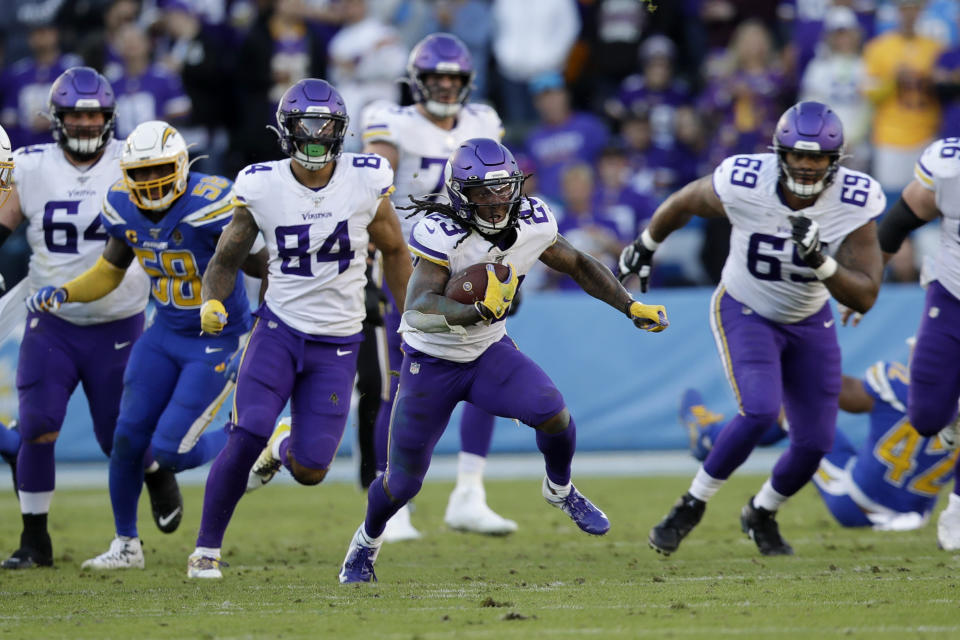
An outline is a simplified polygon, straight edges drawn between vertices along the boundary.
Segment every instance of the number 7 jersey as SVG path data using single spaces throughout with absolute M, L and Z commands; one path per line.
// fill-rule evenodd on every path
M 365 270 L 369 235 L 367 229 L 383 199 L 392 193 L 393 173 L 388 161 L 377 155 L 344 153 L 339 156 L 328 184 L 316 190 L 306 187 L 294 177 L 289 159 L 247 166 L 239 173 L 234 188 L 238 205 L 248 209 L 260 230 L 269 252 L 269 282 L 264 302 L 270 311 L 293 329 L 309 335 L 343 337 L 360 333 L 366 313 L 364 304 Z
M 881 215 L 885 208 L 886 200 L 879 183 L 866 174 L 840 167 L 832 184 L 827 187 L 810 207 L 795 211 L 785 205 L 778 188 L 779 177 L 778 160 L 776 154 L 757 154 L 728 157 L 713 173 L 713 186 L 731 224 L 730 250 L 722 272 L 721 283 L 732 297 L 767 319 L 783 323 L 798 322 L 819 311 L 829 298 L 829 292 L 800 257 L 791 238 L 792 228 L 788 215 L 804 215 L 818 222 L 823 253 L 833 257 L 848 234 Z

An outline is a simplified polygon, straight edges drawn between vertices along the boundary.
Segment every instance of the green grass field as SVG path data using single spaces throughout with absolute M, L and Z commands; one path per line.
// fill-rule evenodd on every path
M 843 530 L 832 522 L 813 489 L 807 487 L 780 514 L 781 529 L 798 552 L 794 557 L 765 559 L 739 530 L 739 508 L 763 481 L 759 476 L 733 478 L 710 505 L 703 522 L 674 557 L 662 558 L 647 547 L 646 534 L 688 484 L 687 478 L 580 478 L 577 485 L 606 511 L 613 524 L 610 534 L 599 539 L 582 534 L 562 513 L 543 503 L 538 480 L 488 482 L 489 504 L 520 523 L 520 531 L 509 538 L 489 538 L 445 531 L 441 520 L 451 483 L 428 483 L 416 502 L 415 522 L 427 536 L 422 540 L 384 546 L 377 564 L 379 584 L 340 587 L 335 575 L 365 506 L 362 494 L 346 483 L 318 487 L 270 486 L 242 501 L 227 536 L 224 559 L 231 563 L 222 581 L 187 581 L 184 568 L 198 528 L 202 488 L 185 487 L 186 515 L 179 531 L 167 537 L 156 531 L 143 498 L 140 518 L 147 557 L 147 570 L 103 573 L 80 571 L 80 562 L 105 550 L 113 534 L 107 491 L 57 491 L 51 521 L 57 567 L 50 569 L 0 573 L 0 638 L 140 639 L 153 638 L 348 638 L 421 639 L 454 638 L 841 637 L 960 638 L 960 557 L 937 550 L 934 522 L 919 532 L 895 533 Z M 0 495 L 0 538 L 5 555 L 15 548 L 20 524 L 12 492 Z

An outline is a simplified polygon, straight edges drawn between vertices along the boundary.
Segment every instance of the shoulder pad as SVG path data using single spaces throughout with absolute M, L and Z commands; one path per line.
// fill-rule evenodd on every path
M 914 177 L 924 186 L 932 190 L 936 181 L 954 177 L 960 174 L 960 138 L 955 137 L 937 140 L 927 147 L 923 152 L 914 167 Z
M 403 108 L 386 101 L 377 101 L 364 108 L 361 117 L 361 123 L 363 130 L 363 142 L 379 141 L 394 142 L 397 136 L 397 120 L 405 115 Z
M 867 370 L 864 380 L 868 388 L 876 398 L 889 405 L 898 411 L 906 412 L 906 405 L 898 396 L 902 395 L 905 401 L 906 384 L 906 368 L 898 363 L 891 363 L 880 361 L 873 365 Z M 897 394 L 897 387 L 902 387 L 903 394 Z

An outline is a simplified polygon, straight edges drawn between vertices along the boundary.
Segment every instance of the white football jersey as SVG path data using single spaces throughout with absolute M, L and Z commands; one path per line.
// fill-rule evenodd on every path
M 476 231 L 468 232 L 465 226 L 441 214 L 428 214 L 416 224 L 409 240 L 409 247 L 418 259 L 424 259 L 446 267 L 453 275 L 472 265 L 485 262 L 493 262 L 513 265 L 518 277 L 523 277 L 538 261 L 542 253 L 556 242 L 558 235 L 556 219 L 546 203 L 534 197 L 523 202 L 520 213 L 521 217 L 515 242 L 505 250 L 495 246 Z M 491 345 L 506 335 L 505 317 L 488 325 L 483 322 L 465 327 L 466 336 L 450 333 L 424 333 L 401 325 L 404 341 L 412 347 L 429 355 L 457 362 L 469 362 L 475 360 Z
M 915 165 L 914 176 L 921 185 L 934 192 L 937 207 L 941 213 L 939 250 L 936 259 L 936 278 L 955 298 L 960 298 L 960 138 L 947 138 L 936 141 L 926 148 Z
M 384 197 L 392 192 L 393 173 L 389 163 L 378 155 L 343 153 L 339 158 L 328 185 L 315 191 L 301 184 L 293 174 L 289 159 L 247 166 L 238 174 L 234 187 L 238 205 L 247 207 L 259 228 L 268 250 L 268 287 L 264 302 L 280 319 L 295 330 L 312 335 L 342 337 L 360 333 L 366 313 L 364 303 L 365 269 L 369 237 L 367 229 Z
M 729 253 L 722 272 L 721 283 L 732 297 L 767 319 L 783 323 L 798 322 L 817 312 L 829 298 L 829 291 L 800 257 L 791 238 L 792 227 L 788 215 L 805 215 L 818 223 L 824 255 L 832 256 L 849 233 L 881 215 L 885 208 L 886 200 L 879 183 L 866 174 L 840 167 L 833 182 L 821 193 L 812 206 L 794 212 L 783 202 L 777 188 L 779 177 L 777 156 L 772 154 L 729 156 L 713 173 L 713 186 L 732 225 Z
M 448 131 L 440 128 L 424 116 L 413 106 L 399 107 L 389 103 L 380 102 L 370 105 L 363 113 L 363 132 L 364 143 L 380 141 L 389 143 L 397 147 L 398 157 L 395 180 L 396 190 L 392 197 L 396 207 L 410 206 L 409 196 L 420 198 L 430 194 L 444 192 L 443 169 L 446 162 L 461 143 L 472 138 L 491 138 L 499 141 L 504 135 L 503 125 L 495 110 L 483 104 L 469 104 L 460 109 L 454 128 Z M 409 238 L 414 225 L 423 214 L 408 218 L 410 212 L 397 209 L 405 238 Z
M 102 157 L 92 166 L 81 169 L 70 163 L 59 146 L 53 143 L 24 147 L 16 150 L 14 176 L 23 214 L 28 223 L 27 238 L 32 251 L 29 263 L 28 277 L 31 293 L 45 286 L 60 286 L 75 278 L 94 265 L 103 252 L 108 237 L 100 218 L 103 201 L 111 186 L 122 178 L 119 164 L 122 142 L 115 139 L 109 142 Z M 119 287 L 105 297 L 93 302 L 64 304 L 53 313 L 75 324 L 84 325 L 103 323 L 129 317 L 144 311 L 149 293 L 149 280 L 136 260 L 129 268 Z

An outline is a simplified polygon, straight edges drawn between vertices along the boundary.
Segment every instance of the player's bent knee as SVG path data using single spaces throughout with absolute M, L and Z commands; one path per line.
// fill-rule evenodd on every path
M 57 439 L 60 431 L 53 431 L 51 432 L 44 433 L 36 437 L 28 439 L 28 443 L 29 442 L 36 444 L 46 444 L 55 442 Z
M 953 416 L 952 411 L 932 410 L 928 407 L 917 408 L 912 406 L 908 408 L 908 415 L 910 422 L 918 433 L 925 437 L 929 437 L 936 434 L 949 423 Z
M 309 486 L 320 484 L 328 473 L 328 468 L 318 469 L 307 467 L 297 462 L 288 452 L 290 459 L 290 469 L 293 476 L 298 483 Z
M 570 415 L 568 410 L 565 408 L 558 413 L 544 422 L 534 427 L 536 429 L 547 434 L 554 435 L 563 432 L 568 428 L 570 421 Z
M 422 486 L 422 478 L 410 474 L 399 470 L 389 470 L 383 480 L 383 486 L 388 497 L 394 502 L 401 502 L 405 503 L 415 497 Z

